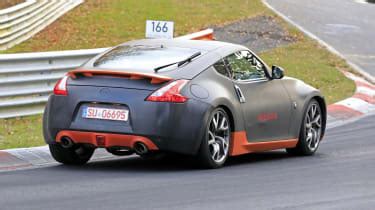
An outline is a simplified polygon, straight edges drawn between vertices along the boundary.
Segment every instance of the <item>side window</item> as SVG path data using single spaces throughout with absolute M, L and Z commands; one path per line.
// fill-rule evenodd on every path
M 248 51 L 240 51 L 226 57 L 227 62 L 234 80 L 241 81 L 249 80 L 254 79 L 261 79 L 266 78 L 265 73 L 265 66 L 252 54 Z
M 225 64 L 224 65 L 224 61 L 221 59 L 220 60 L 213 65 L 213 66 L 217 72 L 227 77 L 231 77 L 230 76 Z

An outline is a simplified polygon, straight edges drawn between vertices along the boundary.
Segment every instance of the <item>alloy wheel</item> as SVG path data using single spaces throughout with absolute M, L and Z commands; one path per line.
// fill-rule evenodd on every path
M 209 150 L 212 160 L 216 162 L 217 163 L 224 161 L 227 156 L 229 150 L 230 128 L 229 122 L 226 115 L 222 111 L 218 110 L 218 111 L 214 113 L 209 125 L 208 134 L 208 142 Z
M 322 128 L 322 119 L 320 109 L 318 104 L 314 103 L 313 102 L 309 108 L 306 114 L 305 125 L 305 139 L 308 147 L 311 151 L 315 151 L 318 148 L 321 136 Z

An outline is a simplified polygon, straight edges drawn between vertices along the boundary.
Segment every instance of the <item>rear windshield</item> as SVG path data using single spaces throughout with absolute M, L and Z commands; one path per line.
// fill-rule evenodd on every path
M 166 47 L 161 45 L 157 46 L 134 46 L 122 45 L 124 46 L 119 46 L 108 52 L 94 62 L 95 67 L 110 69 L 131 70 L 145 72 L 154 72 L 155 68 L 183 60 L 200 51 L 195 49 L 175 47 Z M 165 71 L 175 69 L 177 68 L 177 65 L 173 65 L 163 69 L 160 71 Z

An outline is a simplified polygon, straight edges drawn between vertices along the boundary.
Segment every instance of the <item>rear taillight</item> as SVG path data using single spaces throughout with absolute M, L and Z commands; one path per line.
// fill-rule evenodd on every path
M 149 96 L 146 100 L 147 101 L 160 102 L 166 102 L 183 103 L 187 101 L 188 99 L 187 97 L 180 94 L 181 89 L 187 84 L 189 80 L 176 80 L 161 88 L 156 91 Z
M 65 76 L 57 82 L 54 88 L 54 94 L 57 95 L 66 95 L 64 96 L 68 95 L 67 86 L 67 81 L 69 77 L 70 76 Z

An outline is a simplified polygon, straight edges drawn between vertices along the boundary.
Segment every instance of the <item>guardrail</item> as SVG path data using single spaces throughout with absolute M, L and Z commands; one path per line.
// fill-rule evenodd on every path
M 0 118 L 7 118 L 37 114 L 43 112 L 44 107 L 49 95 L 52 91 L 53 87 L 57 80 L 61 78 L 67 71 L 74 69 L 80 66 L 89 59 L 109 48 L 101 48 L 99 49 L 80 50 L 53 52 L 31 53 L 13 54 L 6 54 L 0 55 Z M 202 31 L 177 38 L 177 39 L 212 40 L 213 36 L 213 29 L 208 29 Z
M 28 0 L 25 2 L 17 5 L 6 9 L 0 10 L 0 50 L 5 50 L 28 39 L 46 27 L 67 12 L 83 2 L 83 0 Z

